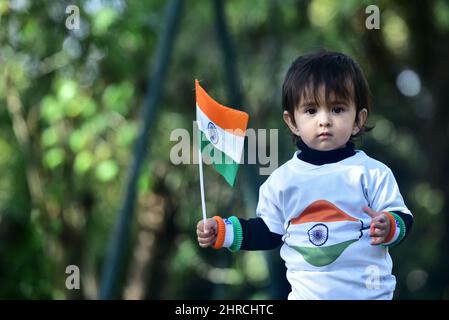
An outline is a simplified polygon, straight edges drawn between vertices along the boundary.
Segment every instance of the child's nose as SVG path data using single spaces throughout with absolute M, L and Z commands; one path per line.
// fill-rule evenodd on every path
M 319 125 L 322 126 L 329 126 L 331 124 L 331 120 L 329 112 L 324 111 L 320 113 L 319 120 Z

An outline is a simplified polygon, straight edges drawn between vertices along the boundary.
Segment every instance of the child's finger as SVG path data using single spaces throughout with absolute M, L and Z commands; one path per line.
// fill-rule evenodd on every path
M 215 238 L 213 237 L 201 238 L 203 237 L 198 237 L 197 239 L 199 244 L 202 245 L 210 245 L 214 243 Z
M 385 216 L 382 214 L 376 217 L 378 222 L 385 223 L 386 221 Z
M 379 245 L 383 243 L 383 238 L 381 237 L 374 237 L 371 242 L 371 245 Z
M 211 246 L 211 242 L 205 242 L 201 241 L 201 243 L 199 238 L 198 240 L 199 246 L 203 248 L 206 248 Z
M 215 232 L 217 223 L 216 223 L 215 219 L 207 219 L 205 224 L 203 228 L 204 232 L 214 233 Z
M 379 237 L 383 237 L 385 236 L 385 232 L 384 230 L 376 229 L 375 227 L 374 231 L 371 231 L 370 233 L 370 237 L 374 237 L 372 238 Z
M 203 226 L 204 222 L 205 221 L 202 220 L 198 221 L 197 226 L 197 230 L 203 230 Z
M 212 236 L 208 237 L 199 237 L 197 238 L 198 242 L 201 247 L 207 247 L 211 246 L 215 243 L 216 239 L 216 236 Z
M 207 233 L 202 231 L 197 231 L 197 237 L 200 238 L 205 239 L 212 238 L 216 237 L 216 234 L 212 232 Z
M 210 236 L 210 233 L 209 232 L 205 232 L 203 227 L 202 225 L 198 227 L 197 226 L 196 232 L 198 237 L 205 237 Z
M 207 219 L 205 224 L 204 225 L 204 220 L 200 220 L 197 224 L 197 234 L 199 231 L 208 233 L 212 232 L 216 230 L 216 221 L 213 219 Z
M 385 232 L 376 228 L 373 227 L 373 225 L 370 229 L 369 236 L 372 237 L 371 244 L 372 245 L 377 245 L 382 244 L 385 238 Z
M 387 229 L 387 225 L 386 223 L 374 222 L 370 225 L 373 227 L 377 229 L 379 229 L 383 230 Z
M 368 214 L 371 218 L 374 218 L 379 215 L 379 214 L 367 206 L 364 206 L 363 209 L 364 212 Z
M 198 237 L 203 238 L 205 238 L 210 236 L 212 235 L 208 232 L 201 231 L 203 230 L 201 229 L 197 229 L 196 232 Z

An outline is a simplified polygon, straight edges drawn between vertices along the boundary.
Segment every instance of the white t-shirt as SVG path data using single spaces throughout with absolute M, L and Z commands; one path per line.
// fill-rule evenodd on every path
M 297 155 L 300 151 L 295 152 L 293 158 L 274 171 L 261 187 L 257 209 L 257 216 L 261 217 L 272 232 L 283 235 L 284 244 L 281 248 L 281 256 L 285 261 L 287 269 L 287 278 L 293 288 L 288 299 L 392 299 L 396 283 L 392 270 L 392 261 L 387 247 L 380 245 L 375 246 L 370 244 L 369 229 L 371 217 L 362 210 L 365 205 L 376 211 L 399 211 L 407 214 L 411 214 L 405 205 L 392 172 L 386 165 L 368 156 L 362 151 L 356 150 L 356 154 L 333 164 L 315 165 L 299 160 Z

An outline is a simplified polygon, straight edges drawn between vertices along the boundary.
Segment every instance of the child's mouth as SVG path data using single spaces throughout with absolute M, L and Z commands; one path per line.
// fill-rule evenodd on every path
M 317 136 L 320 138 L 328 138 L 332 136 L 330 133 L 326 132 L 322 133 Z

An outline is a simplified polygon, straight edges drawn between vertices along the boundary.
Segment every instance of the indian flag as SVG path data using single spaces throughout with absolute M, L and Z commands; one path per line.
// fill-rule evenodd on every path
M 287 231 L 290 236 L 286 240 L 289 246 L 301 254 L 305 260 L 313 266 L 320 267 L 327 265 L 335 261 L 343 252 L 347 247 L 361 238 L 363 225 L 362 221 L 353 217 L 346 213 L 330 202 L 325 200 L 318 200 L 309 205 L 299 216 L 291 220 Z
M 200 132 L 200 148 L 203 153 L 207 150 L 211 157 L 213 166 L 225 179 L 231 186 L 234 186 L 238 169 L 242 156 L 244 141 L 248 120 L 248 114 L 244 112 L 221 105 L 208 95 L 206 91 L 200 86 L 198 80 L 196 80 L 196 113 L 197 121 Z

